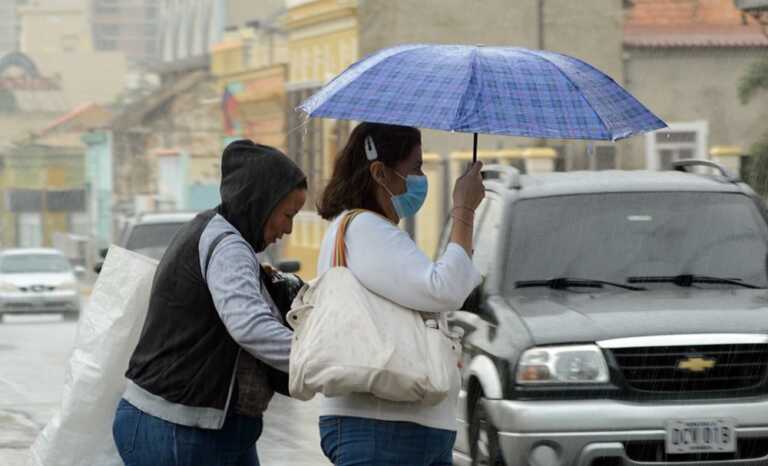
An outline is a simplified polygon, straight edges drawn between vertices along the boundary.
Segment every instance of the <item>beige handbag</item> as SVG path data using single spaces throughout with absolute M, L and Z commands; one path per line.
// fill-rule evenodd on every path
M 371 292 L 360 283 L 346 266 L 345 233 L 350 222 L 362 211 L 349 212 L 338 227 L 332 268 L 309 284 L 296 298 L 288 315 L 288 322 L 295 330 L 290 359 L 289 384 L 291 396 L 303 400 L 309 400 L 318 392 L 330 397 L 347 395 L 353 393 L 368 393 L 385 400 L 407 402 L 420 402 L 431 405 L 441 401 L 448 395 L 462 349 L 457 338 L 449 338 L 438 325 L 438 319 L 424 320 L 422 314 L 403 307 Z

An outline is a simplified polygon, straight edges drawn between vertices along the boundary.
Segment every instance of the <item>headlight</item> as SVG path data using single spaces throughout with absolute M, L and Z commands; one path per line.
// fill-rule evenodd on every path
M 518 365 L 516 377 L 516 383 L 523 385 L 548 384 L 584 384 L 607 383 L 610 379 L 606 361 L 600 348 L 594 345 L 572 345 L 570 346 L 546 347 L 533 348 L 524 352 Z
M 0 282 L 0 291 L 6 291 L 10 292 L 14 291 L 18 291 L 18 287 L 15 285 L 10 283 Z

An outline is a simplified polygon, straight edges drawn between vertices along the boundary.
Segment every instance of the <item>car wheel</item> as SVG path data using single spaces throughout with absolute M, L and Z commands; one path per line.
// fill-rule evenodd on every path
M 472 466 L 505 466 L 500 449 L 498 432 L 488 415 L 482 395 L 475 400 L 472 412 L 472 416 L 469 429 L 470 451 L 472 462 Z

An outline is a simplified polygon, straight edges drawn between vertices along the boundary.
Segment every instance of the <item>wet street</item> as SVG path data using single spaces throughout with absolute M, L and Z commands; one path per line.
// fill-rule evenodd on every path
M 55 316 L 8 316 L 0 325 L 0 466 L 27 466 L 28 449 L 42 428 L 59 408 L 59 402 L 64 382 L 66 365 L 76 337 L 76 323 L 64 321 Z M 265 431 L 258 445 L 262 465 L 289 466 L 312 466 L 329 464 L 320 451 L 317 427 L 317 402 L 301 403 L 276 395 L 265 417 Z

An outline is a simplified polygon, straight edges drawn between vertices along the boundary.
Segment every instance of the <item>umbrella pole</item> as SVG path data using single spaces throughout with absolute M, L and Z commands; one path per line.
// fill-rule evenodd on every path
M 478 137 L 478 133 L 474 133 L 473 140 L 473 163 L 477 162 L 477 155 Z

